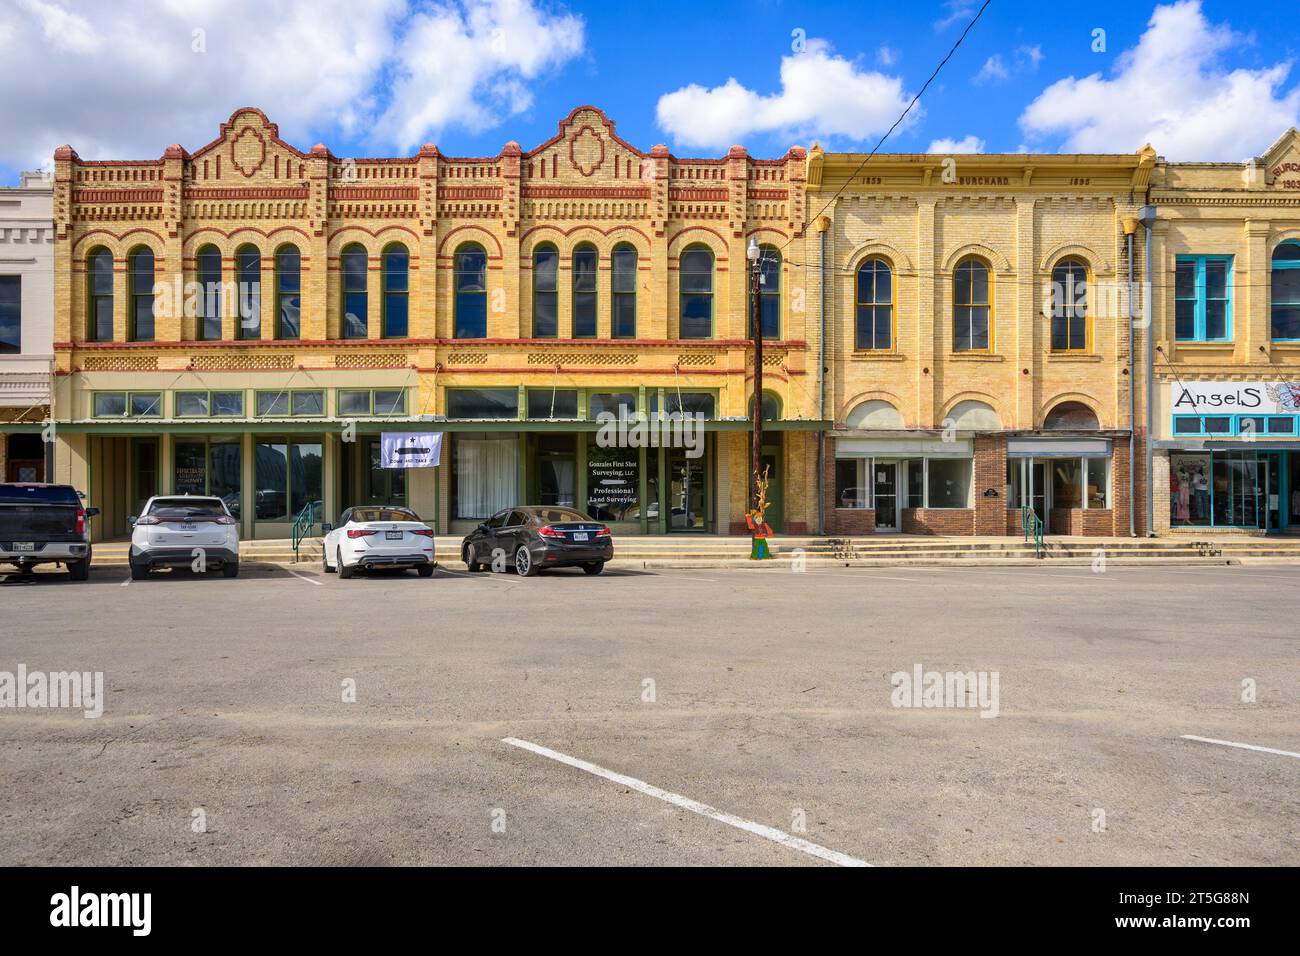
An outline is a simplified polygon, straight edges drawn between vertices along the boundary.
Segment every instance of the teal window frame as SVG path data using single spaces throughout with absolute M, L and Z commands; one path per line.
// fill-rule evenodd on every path
M 1234 282 L 1235 278 L 1234 255 L 1209 254 L 1205 255 L 1180 255 L 1176 257 L 1176 264 L 1192 263 L 1195 267 L 1194 296 L 1194 332 L 1192 337 L 1178 337 L 1175 316 L 1175 341 L 1188 342 L 1224 343 L 1233 341 L 1234 331 Z M 1227 267 L 1225 282 L 1225 336 L 1211 338 L 1206 336 L 1206 308 L 1207 298 L 1206 265 L 1211 262 L 1223 262 Z M 1174 298 L 1178 302 L 1175 272 Z M 1190 301 L 1185 296 L 1182 301 Z
M 1300 246 L 1300 240 L 1292 239 L 1285 239 L 1274 248 L 1270 256 L 1270 306 L 1269 310 L 1270 330 L 1271 341 L 1278 342 L 1300 342 L 1300 337 L 1273 337 L 1273 311 L 1276 304 L 1273 299 L 1273 289 L 1272 276 L 1273 272 L 1280 269 L 1285 270 L 1300 269 L 1300 260 L 1276 260 L 1278 249 L 1285 245 Z M 1284 305 L 1294 305 L 1295 303 L 1288 302 Z
M 1171 430 L 1174 437 L 1191 436 L 1231 437 L 1271 435 L 1288 436 L 1300 435 L 1300 416 L 1261 413 L 1257 414 L 1237 415 L 1210 414 L 1200 415 L 1177 415 L 1172 417 Z M 1226 419 L 1230 426 L 1225 430 L 1207 430 L 1206 421 L 1211 419 Z M 1265 430 L 1243 428 L 1242 423 L 1244 419 L 1265 419 Z M 1290 420 L 1291 426 L 1290 431 L 1274 427 L 1275 423 Z M 1195 430 L 1180 430 L 1180 424 L 1195 423 Z

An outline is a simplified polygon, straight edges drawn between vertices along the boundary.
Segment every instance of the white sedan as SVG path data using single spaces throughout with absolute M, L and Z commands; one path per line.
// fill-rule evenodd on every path
M 410 509 L 386 506 L 357 506 L 344 511 L 337 526 L 323 525 L 324 533 L 323 561 L 325 573 L 338 573 L 340 578 L 350 578 L 359 569 L 383 567 L 408 569 L 413 567 L 421 577 L 431 577 L 435 568 L 434 532 Z

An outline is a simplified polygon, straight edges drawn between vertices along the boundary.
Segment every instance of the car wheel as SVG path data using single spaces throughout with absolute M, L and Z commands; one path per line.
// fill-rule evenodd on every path
M 67 564 L 67 569 L 73 581 L 87 581 L 90 564 L 89 558 Z
M 484 570 L 484 566 L 475 559 L 476 555 L 472 544 L 467 544 L 464 550 L 463 559 L 469 573 L 477 573 Z
M 526 546 L 520 546 L 515 553 L 515 569 L 518 576 L 535 576 L 539 573 L 540 569 L 533 560 L 531 554 Z
M 238 576 L 239 572 L 239 565 L 238 561 L 228 562 L 222 563 L 222 573 L 227 578 L 234 578 Z
M 323 547 L 322 554 L 323 572 L 327 574 L 334 573 L 336 569 L 329 565 L 327 557 L 327 552 Z
M 418 575 L 423 578 L 429 578 L 433 576 L 434 571 L 434 567 L 431 563 L 427 565 L 423 565 L 416 568 Z
M 595 562 L 591 562 L 581 566 L 585 574 L 590 575 L 598 575 L 603 572 L 604 565 L 604 561 L 599 561 Z
M 149 568 L 147 565 L 137 564 L 131 563 L 130 568 L 131 580 L 143 580 L 148 576 Z
M 337 572 L 340 579 L 349 579 L 353 577 L 354 573 L 354 569 L 348 567 L 344 564 L 340 547 L 336 554 L 336 558 Z

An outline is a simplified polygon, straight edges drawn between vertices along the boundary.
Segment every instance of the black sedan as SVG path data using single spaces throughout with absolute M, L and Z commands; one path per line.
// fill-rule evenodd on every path
M 613 558 L 612 537 L 608 527 L 573 510 L 554 506 L 519 506 L 498 512 L 465 538 L 462 544 L 462 557 L 470 573 L 490 569 L 503 571 L 512 566 L 520 576 L 536 576 L 543 568 L 579 566 L 589 576 L 601 573 L 605 563 Z

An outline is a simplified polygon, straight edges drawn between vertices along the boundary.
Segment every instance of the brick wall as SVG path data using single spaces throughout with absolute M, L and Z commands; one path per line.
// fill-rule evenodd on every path
M 1000 535 L 1005 533 L 1004 514 L 1006 507 L 1005 494 L 1007 467 L 1006 462 L 1006 438 L 1002 435 L 977 435 L 974 440 L 974 478 L 975 524 L 973 533 L 981 535 Z M 984 495 L 987 490 L 996 491 L 996 497 Z
M 928 509 L 908 508 L 902 510 L 902 532 L 909 534 L 942 535 L 972 535 L 976 533 L 977 509 Z

